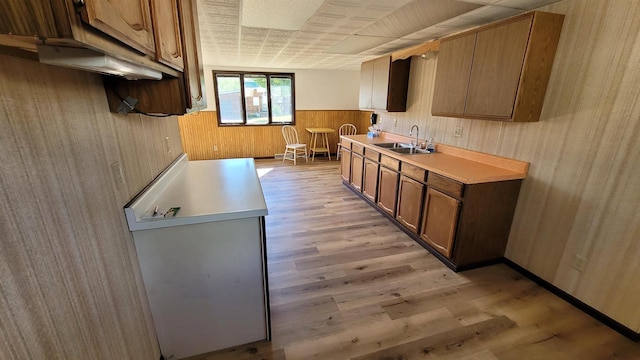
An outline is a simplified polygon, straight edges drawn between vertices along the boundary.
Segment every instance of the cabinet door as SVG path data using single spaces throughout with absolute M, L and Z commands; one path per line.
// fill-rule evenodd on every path
M 103 32 L 128 45 L 144 53 L 151 55 L 155 53 L 155 46 L 150 9 L 149 6 L 149 0 L 92 0 L 86 2 L 82 9 L 81 13 L 83 21 Z
M 380 208 L 391 216 L 395 216 L 398 185 L 399 176 L 398 172 L 392 170 L 382 166 L 381 165 L 379 173 L 378 199 L 377 203 Z
M 206 99 L 205 92 L 204 71 L 199 34 L 199 25 L 197 15 L 197 8 L 195 0 L 178 0 L 182 37 L 183 35 L 184 67 L 184 75 L 186 83 L 187 99 L 187 105 L 190 110 L 197 111 L 206 108 Z
M 362 155 L 354 153 L 352 153 L 351 166 L 351 183 L 352 187 L 359 191 L 362 191 L 363 169 L 364 159 Z
M 396 219 L 408 229 L 417 234 L 418 232 L 420 219 L 422 212 L 422 208 L 423 194 L 425 185 L 403 175 L 400 178 L 398 194 L 398 202 Z
M 151 0 L 154 30 L 156 46 L 156 60 L 167 65 L 182 71 L 184 66 L 180 27 L 177 0 Z
M 429 187 L 425 197 L 425 208 L 423 214 L 423 222 L 420 234 L 420 237 L 439 252 L 450 258 L 457 224 L 460 202 L 454 198 L 440 192 Z
M 348 183 L 350 182 L 351 165 L 351 151 L 348 150 L 344 148 L 341 148 L 341 176 L 343 180 L 344 181 Z
M 465 111 L 466 115 L 474 116 L 493 117 L 507 119 L 511 117 L 513 110 L 532 21 L 532 17 L 528 17 L 500 26 L 492 27 L 478 32 L 470 78 Z
M 376 162 L 365 158 L 364 167 L 363 183 L 362 192 L 367 198 L 373 202 L 377 201 L 376 200 L 377 190 L 379 170 L 379 164 Z
M 374 61 L 368 61 L 361 64 L 360 82 L 359 105 L 359 109 L 372 109 L 372 87 L 374 68 Z
M 468 35 L 441 42 L 438 57 L 436 76 L 433 99 L 432 110 L 432 115 L 457 115 L 461 116 L 464 112 L 475 44 L 476 40 L 476 32 Z
M 390 56 L 386 56 L 374 60 L 374 66 L 372 88 L 372 108 L 376 109 L 387 110 L 389 75 L 391 60 Z

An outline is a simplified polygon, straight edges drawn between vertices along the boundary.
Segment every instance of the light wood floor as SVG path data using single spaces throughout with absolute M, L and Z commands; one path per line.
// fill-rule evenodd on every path
M 451 271 L 362 200 L 341 184 L 338 162 L 317 159 L 314 163 L 293 165 L 288 162 L 258 160 L 258 167 L 267 173 L 261 177 L 269 212 L 266 221 L 273 339 L 271 343 L 260 342 L 195 357 L 190 360 L 237 359 L 457 359 L 640 359 L 640 345 L 620 335 L 504 265 L 497 265 L 460 273 Z

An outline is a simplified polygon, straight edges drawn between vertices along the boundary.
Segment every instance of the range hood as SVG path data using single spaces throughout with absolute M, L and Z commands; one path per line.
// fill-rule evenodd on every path
M 102 74 L 119 76 L 131 80 L 145 79 L 158 80 L 162 79 L 162 73 L 158 71 L 89 49 L 54 46 L 37 45 L 39 62 L 47 64 L 100 73 Z

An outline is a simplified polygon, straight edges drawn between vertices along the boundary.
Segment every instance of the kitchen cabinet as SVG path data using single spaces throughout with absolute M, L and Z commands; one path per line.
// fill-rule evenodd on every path
M 379 173 L 377 200 L 377 206 L 391 217 L 395 217 L 397 195 L 398 193 L 399 173 L 396 171 L 381 165 Z
M 424 212 L 422 221 L 423 223 L 420 233 L 420 238 L 422 239 L 443 255 L 449 258 L 452 250 L 456 227 L 458 219 L 458 213 L 461 203 L 456 199 L 430 187 L 426 193 L 424 201 Z
M 361 109 L 380 110 L 394 112 L 402 112 L 406 111 L 406 107 L 408 84 L 411 58 L 401 60 L 391 61 L 391 56 L 384 56 L 361 64 L 360 100 L 359 104 Z
M 359 104 L 359 109 L 372 109 L 372 93 L 373 81 L 374 65 L 374 61 L 369 61 L 361 64 L 360 81 Z
M 464 114 L 467 92 L 472 61 L 476 38 L 476 33 L 472 33 L 464 36 L 443 40 L 440 43 L 436 78 L 434 87 L 439 90 L 434 92 L 432 107 L 432 112 L 442 114 L 461 116 Z
M 364 160 L 364 172 L 363 177 L 362 192 L 365 197 L 371 201 L 375 203 L 377 193 L 378 185 L 379 167 L 380 169 L 379 163 L 368 158 Z
M 82 18 L 82 20 L 91 26 L 139 51 L 151 55 L 155 53 L 156 49 L 149 0 L 130 1 L 126 0 L 93 0 L 82 2 L 83 5 L 79 7 Z
M 187 112 L 200 110 L 206 106 L 204 92 L 203 70 L 197 30 L 197 16 L 195 0 L 142 0 L 136 1 L 112 0 L 77 1 L 65 0 L 51 0 L 39 8 L 37 12 L 29 11 L 30 7 L 22 6 L 10 6 L 3 10 L 0 38 L 0 45 L 17 48 L 23 51 L 35 53 L 46 50 L 68 48 L 83 48 L 161 72 L 162 80 L 128 80 L 114 76 L 103 76 L 110 111 L 115 112 L 127 96 L 137 100 L 136 110 L 142 112 L 182 115 Z
M 369 143 L 364 143 L 352 140 L 364 136 L 354 135 L 349 138 L 352 151 L 352 161 L 357 162 L 352 169 L 350 188 L 381 211 L 385 216 L 393 220 L 397 226 L 455 271 L 459 271 L 495 263 L 503 258 L 519 194 L 522 178 L 507 175 L 526 167 L 526 163 L 439 144 L 439 153 L 433 154 L 401 155 Z M 473 168 L 483 180 L 464 183 L 443 175 L 440 171 L 441 166 L 444 173 L 459 172 L 466 178 L 475 177 L 466 169 Z M 364 153 L 364 173 L 358 173 L 363 156 Z M 503 163 L 512 168 L 500 170 Z M 343 153 L 343 159 L 348 157 L 348 153 Z M 495 176 L 486 176 L 495 171 Z M 377 173 L 377 180 L 372 176 Z
M 184 75 L 187 104 L 187 113 L 206 109 L 206 103 L 204 73 L 204 68 L 200 43 L 199 23 L 197 17 L 197 5 L 195 0 L 178 0 L 183 49 L 184 61 Z
M 350 183 L 353 188 L 359 191 L 362 191 L 363 172 L 364 160 L 364 156 L 353 151 L 351 155 L 351 176 Z
M 432 115 L 519 122 L 530 122 L 539 120 L 564 17 L 560 14 L 554 14 L 534 11 L 459 34 L 441 40 L 434 90 Z
M 151 7 L 153 15 L 155 40 L 156 44 L 156 59 L 160 62 L 179 70 L 184 69 L 183 53 L 177 0 L 151 0 Z
M 341 149 L 341 178 L 342 178 L 344 182 L 348 183 L 350 182 L 351 170 L 351 151 L 343 146 Z
M 396 219 L 408 229 L 414 233 L 418 233 L 422 210 L 422 203 L 425 184 L 410 178 L 403 174 L 400 178 L 398 193 Z

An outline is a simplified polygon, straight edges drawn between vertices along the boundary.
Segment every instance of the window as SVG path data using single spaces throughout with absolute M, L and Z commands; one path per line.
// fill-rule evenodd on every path
M 218 121 L 219 125 L 282 125 L 295 123 L 294 100 L 294 73 L 264 73 L 242 72 L 213 71 Z

